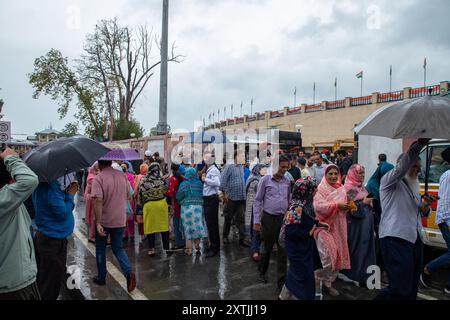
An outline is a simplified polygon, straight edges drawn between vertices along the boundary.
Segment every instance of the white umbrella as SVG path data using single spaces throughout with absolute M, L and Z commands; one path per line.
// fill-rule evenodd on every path
M 358 135 L 381 136 L 393 139 L 408 138 L 433 138 L 450 139 L 450 98 L 442 96 L 427 96 L 421 98 L 405 100 L 397 103 L 387 105 L 370 114 L 362 123 L 357 126 L 354 130 Z
M 410 99 L 400 102 L 387 105 L 370 114 L 362 123 L 355 127 L 354 131 L 359 135 L 377 136 L 386 137 L 393 139 L 410 138 L 433 138 L 450 139 L 450 98 L 447 96 L 428 96 L 415 99 Z M 426 194 L 428 190 L 429 163 L 430 161 L 428 147 L 427 145 L 426 160 L 425 185 Z

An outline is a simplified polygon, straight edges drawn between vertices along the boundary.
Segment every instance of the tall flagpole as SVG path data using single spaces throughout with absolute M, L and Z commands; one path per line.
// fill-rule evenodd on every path
M 423 65 L 424 71 L 424 87 L 426 90 L 426 79 L 427 65 L 427 61 L 425 56 L 424 63 L 424 67 Z
M 363 75 L 362 73 L 361 80 L 361 93 L 360 97 L 364 96 L 363 95 Z
M 313 105 L 315 105 L 315 100 L 316 88 L 316 84 L 314 81 L 313 88 Z
M 295 109 L 296 105 L 296 100 L 297 90 L 295 86 L 294 97 L 294 106 L 293 106 Z
M 335 79 L 335 101 L 337 101 L 337 76 Z
M 392 93 L 392 65 L 390 65 L 390 93 Z

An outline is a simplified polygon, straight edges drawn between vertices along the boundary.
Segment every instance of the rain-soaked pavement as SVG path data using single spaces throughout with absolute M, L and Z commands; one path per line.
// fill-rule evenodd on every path
M 76 231 L 69 243 L 67 266 L 77 265 L 81 274 L 81 295 L 70 291 L 63 293 L 63 299 L 73 299 L 128 300 L 132 299 L 171 300 L 270 300 L 277 299 L 278 292 L 276 284 L 276 259 L 272 257 L 268 273 L 269 284 L 264 284 L 257 281 L 257 266 L 251 259 L 247 248 L 240 247 L 237 242 L 237 238 L 230 244 L 224 246 L 219 256 L 206 259 L 203 253 L 203 243 L 201 255 L 186 256 L 182 251 L 169 256 L 163 253 L 159 237 L 157 235 L 157 254 L 154 258 L 147 256 L 148 246 L 147 242 L 132 241 L 124 242 L 124 246 L 137 277 L 137 289 L 142 295 L 130 296 L 124 288 L 124 278 L 120 273 L 116 275 L 114 268 L 108 268 L 107 286 L 96 286 L 91 279 L 96 275 L 95 246 L 86 242 L 87 230 L 82 219 L 84 215 L 84 202 L 78 200 L 75 211 L 76 221 Z M 377 291 L 360 288 L 337 279 L 335 286 L 342 293 L 337 299 L 350 300 L 370 300 L 377 295 Z M 447 276 L 450 270 L 439 272 L 434 279 L 436 288 L 430 290 L 420 289 L 419 299 L 443 299 L 450 300 L 450 296 L 442 294 L 442 289 L 445 285 Z M 109 248 L 107 252 L 107 260 L 120 271 L 120 267 Z M 426 260 L 440 255 L 443 251 L 427 250 Z M 336 299 L 329 296 L 323 296 L 325 300 Z M 224 218 L 220 216 L 220 225 Z

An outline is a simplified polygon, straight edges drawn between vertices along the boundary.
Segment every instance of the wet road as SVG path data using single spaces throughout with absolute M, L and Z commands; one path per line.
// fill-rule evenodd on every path
M 77 201 L 75 212 L 76 220 L 76 229 L 75 234 L 70 241 L 67 266 L 76 265 L 79 269 L 81 277 L 81 291 L 85 299 L 116 300 L 141 299 L 160 300 L 269 300 L 277 299 L 278 292 L 276 284 L 276 260 L 273 254 L 268 273 L 269 284 L 258 283 L 257 278 L 258 274 L 256 264 L 251 260 L 248 249 L 239 246 L 236 237 L 229 244 L 224 246 L 219 256 L 207 259 L 203 254 L 199 255 L 187 256 L 181 251 L 168 256 L 163 252 L 160 238 L 157 235 L 157 253 L 155 257 L 147 257 L 148 246 L 147 242 L 132 241 L 124 242 L 124 246 L 137 277 L 137 290 L 132 297 L 125 290 L 125 281 L 119 270 L 120 266 L 114 258 L 110 249 L 107 250 L 108 268 L 107 286 L 100 287 L 93 283 L 92 279 L 96 274 L 95 247 L 87 242 L 87 229 L 82 219 L 84 215 L 84 202 Z M 337 279 L 335 286 L 342 293 L 337 299 L 352 300 L 370 300 L 377 295 L 377 291 L 357 287 Z M 447 276 L 450 270 L 445 270 L 436 275 L 434 279 L 436 288 L 429 290 L 421 288 L 419 298 L 426 299 L 445 299 L 450 300 L 450 296 L 442 294 L 442 289 L 445 285 Z M 430 259 L 439 255 L 442 251 L 427 250 L 426 259 Z M 324 299 L 336 299 L 325 295 Z M 224 217 L 220 217 L 221 225 Z M 202 254 L 204 247 L 202 243 Z

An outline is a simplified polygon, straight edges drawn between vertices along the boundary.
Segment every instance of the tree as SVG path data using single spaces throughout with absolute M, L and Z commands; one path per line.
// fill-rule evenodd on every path
M 65 127 L 61 132 L 61 136 L 66 137 L 70 137 L 74 136 L 79 135 L 78 128 L 78 123 L 74 122 L 76 123 L 67 123 Z
M 159 48 L 157 38 L 143 26 L 139 27 L 135 33 L 128 27 L 121 27 L 116 18 L 111 20 L 101 20 L 95 27 L 94 33 L 87 36 L 84 47 L 84 53 L 74 61 L 73 67 L 69 66 L 68 61 L 58 50 L 52 49 L 45 55 L 35 60 L 34 70 L 29 76 L 29 81 L 35 90 L 33 97 L 37 98 L 42 93 L 49 96 L 59 104 L 58 112 L 61 118 L 65 117 L 72 102 L 76 98 L 78 110 L 75 117 L 86 127 L 87 133 L 92 137 L 103 137 L 107 124 L 112 117 L 114 123 L 125 125 L 129 122 L 136 123 L 132 116 L 135 104 L 137 100 L 153 75 L 156 67 L 160 64 L 160 60 L 152 61 L 151 54 L 154 41 Z M 175 44 L 168 61 L 180 63 L 183 56 L 174 54 Z M 129 137 L 119 136 L 120 139 Z
M 129 120 L 120 120 L 116 123 L 113 124 L 114 129 L 113 132 L 113 139 L 116 140 L 128 139 L 133 138 L 130 133 L 134 133 L 134 138 L 140 138 L 144 136 L 144 130 L 137 120 L 136 121 L 133 117 Z

